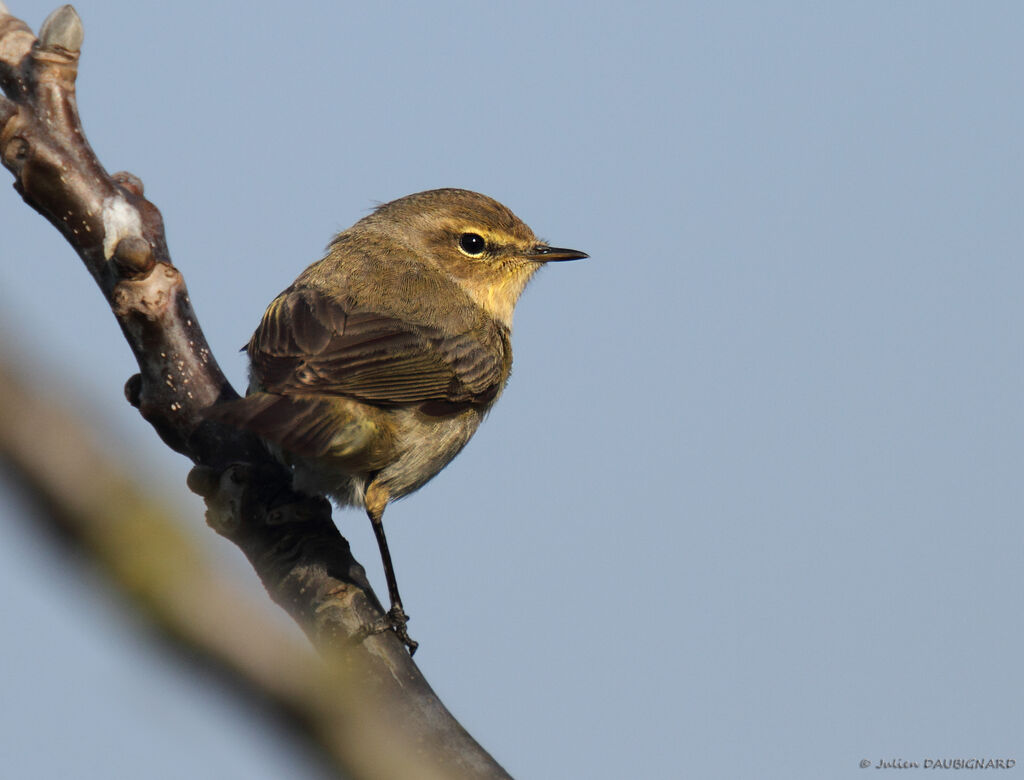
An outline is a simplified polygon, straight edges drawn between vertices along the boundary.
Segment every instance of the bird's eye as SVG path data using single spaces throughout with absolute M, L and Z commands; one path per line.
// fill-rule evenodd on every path
M 486 242 L 484 238 L 477 233 L 468 232 L 461 234 L 459 240 L 459 247 L 465 254 L 475 257 L 483 254 L 486 247 Z

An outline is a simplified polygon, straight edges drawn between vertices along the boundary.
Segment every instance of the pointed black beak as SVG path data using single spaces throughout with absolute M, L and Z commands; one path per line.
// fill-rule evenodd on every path
M 542 244 L 537 244 L 527 256 L 531 260 L 538 262 L 566 261 L 586 258 L 590 256 L 584 252 L 572 249 L 552 247 Z

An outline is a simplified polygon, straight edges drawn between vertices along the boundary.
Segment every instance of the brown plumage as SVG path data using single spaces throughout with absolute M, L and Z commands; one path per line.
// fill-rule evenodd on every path
M 510 335 L 514 305 L 529 279 L 544 262 L 587 257 L 580 251 L 550 248 L 504 206 L 488 197 L 464 190 L 444 189 L 415 194 L 383 205 L 332 240 L 326 257 L 309 267 L 271 303 L 247 347 L 252 370 L 249 396 L 217 406 L 209 416 L 257 432 L 293 470 L 298 489 L 331 495 L 338 503 L 364 506 L 373 523 L 388 577 L 392 624 L 413 651 L 415 643 L 409 638 L 381 522 L 385 504 L 417 489 L 442 469 L 466 444 L 507 383 L 512 363 Z

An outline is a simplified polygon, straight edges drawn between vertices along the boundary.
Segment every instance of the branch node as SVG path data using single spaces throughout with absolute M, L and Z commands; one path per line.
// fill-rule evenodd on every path
M 174 299 L 175 288 L 181 284 L 180 274 L 171 266 L 161 263 L 163 273 L 154 267 L 152 273 L 140 278 L 124 278 L 115 285 L 110 297 L 115 315 L 123 319 L 140 317 L 151 323 L 157 322 L 166 312 Z
M 248 482 L 243 473 L 248 468 L 243 464 L 233 464 L 218 475 L 214 469 L 204 469 L 204 473 L 197 473 L 192 476 L 198 469 L 193 469 L 189 476 L 188 487 L 204 497 L 207 507 L 206 517 L 207 523 L 216 533 L 230 539 L 243 524 L 243 509 Z M 196 488 L 206 491 L 205 495 Z
M 28 141 L 24 138 L 20 136 L 14 136 L 5 144 L 2 150 L 2 157 L 4 166 L 11 170 L 16 176 L 19 175 L 30 153 L 30 146 Z
M 80 18 L 72 5 L 64 5 L 50 14 L 41 26 L 38 36 L 40 47 L 51 51 L 60 48 L 73 53 L 79 52 L 84 38 L 84 29 Z
M 122 171 L 112 174 L 111 178 L 121 187 L 131 193 L 140 197 L 144 196 L 144 186 L 142 181 L 138 176 L 126 171 Z
M 113 261 L 123 277 L 136 278 L 148 274 L 156 264 L 152 248 L 149 242 L 138 236 L 129 236 L 120 240 L 115 247 L 112 258 Z

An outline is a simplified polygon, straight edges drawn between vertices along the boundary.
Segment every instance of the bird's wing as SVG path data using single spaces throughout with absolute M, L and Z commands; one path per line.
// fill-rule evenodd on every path
M 339 395 L 375 404 L 398 405 L 432 402 L 463 404 L 486 404 L 495 398 L 508 375 L 508 338 L 499 326 L 474 332 L 446 333 L 439 328 L 409 323 L 342 303 L 309 287 L 287 290 L 271 304 L 247 347 L 255 376 L 266 392 L 290 395 Z

